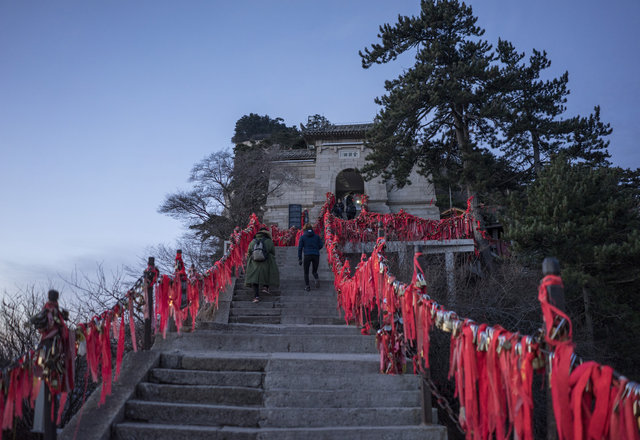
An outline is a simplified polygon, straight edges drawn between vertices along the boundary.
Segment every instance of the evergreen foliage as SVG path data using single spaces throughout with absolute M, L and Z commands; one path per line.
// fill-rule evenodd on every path
M 374 151 L 366 158 L 371 162 L 363 169 L 367 178 L 380 175 L 386 180 L 395 180 L 399 187 L 409 183 L 408 177 L 414 164 L 418 164 L 421 174 L 432 175 L 436 181 L 475 191 L 498 184 L 492 178 L 494 173 L 481 165 L 498 162 L 484 145 L 495 139 L 495 125 L 491 118 L 492 103 L 496 98 L 496 87 L 499 70 L 492 64 L 495 58 L 490 44 L 480 38 L 485 31 L 477 26 L 471 7 L 457 1 L 435 1 L 422 0 L 420 15 L 411 17 L 400 16 L 394 26 L 387 24 L 380 27 L 380 42 L 360 52 L 363 68 L 392 61 L 404 52 L 415 51 L 415 65 L 405 70 L 397 79 L 386 81 L 385 88 L 388 93 L 375 101 L 382 106 L 366 144 Z
M 597 355 L 605 362 L 610 361 L 626 372 L 640 373 L 640 355 L 635 354 L 635 340 L 618 336 L 640 330 L 640 307 L 635 300 L 640 292 L 640 213 L 638 204 L 640 193 L 639 172 L 610 167 L 596 167 L 583 163 L 572 164 L 566 155 L 560 155 L 545 169 L 519 200 L 514 200 L 508 234 L 514 242 L 516 252 L 525 261 L 537 267 L 545 256 L 556 256 L 561 262 L 570 316 L 577 318 L 578 339 L 582 328 L 582 352 L 592 356 Z
M 330 121 L 324 116 L 319 114 L 315 114 L 307 117 L 307 125 L 301 125 L 302 130 L 314 130 L 327 128 L 332 125 Z
M 564 117 L 566 100 L 569 93 L 567 71 L 558 78 L 542 79 L 551 63 L 544 51 L 534 50 L 526 63 L 524 53 L 518 53 L 511 43 L 500 39 L 495 49 L 481 38 L 485 31 L 477 25 L 471 7 L 456 0 L 421 0 L 419 15 L 410 17 L 399 16 L 396 25 L 383 24 L 378 34 L 379 42 L 359 53 L 364 67 L 391 62 L 403 54 L 414 54 L 415 63 L 395 79 L 385 82 L 386 93 L 375 101 L 381 108 L 366 142 L 373 152 L 366 158 L 370 161 L 363 171 L 367 179 L 380 175 L 401 187 L 408 183 L 411 170 L 416 164 L 420 173 L 432 177 L 436 186 L 464 191 L 468 196 L 473 194 L 494 195 L 516 190 L 539 173 L 552 155 L 564 150 L 571 159 L 604 166 L 609 156 L 604 138 L 612 132 L 610 126 L 600 120 L 600 108 L 596 106 L 593 114 L 586 116 Z M 499 149 L 503 152 L 499 157 L 495 154 Z
M 244 115 L 236 122 L 234 134 L 231 141 L 242 149 L 245 142 L 250 142 L 253 144 L 259 144 L 278 145 L 289 148 L 304 148 L 305 144 L 300 132 L 295 126 L 287 127 L 282 118 L 277 117 L 273 119 L 267 115 L 261 116 L 252 112 L 248 115 Z
M 551 63 L 545 51 L 534 50 L 527 64 L 521 64 L 526 54 L 517 52 L 511 43 L 499 39 L 497 47 L 498 58 L 503 64 L 496 88 L 502 90 L 500 98 L 494 102 L 495 117 L 501 130 L 500 148 L 514 167 L 530 175 L 533 170 L 538 175 L 551 155 L 564 150 L 571 159 L 580 159 L 596 165 L 606 164 L 608 143 L 602 139 L 611 133 L 610 125 L 600 122 L 600 108 L 596 106 L 593 114 L 585 118 L 579 116 L 562 120 L 569 91 L 568 86 L 568 72 L 564 72 L 560 77 L 547 80 L 541 78 L 544 71 L 550 67 Z

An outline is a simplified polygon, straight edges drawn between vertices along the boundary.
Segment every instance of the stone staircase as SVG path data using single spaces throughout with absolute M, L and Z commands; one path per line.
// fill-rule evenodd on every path
M 320 257 L 320 287 L 306 293 L 296 248 L 276 248 L 281 277 L 281 287 L 262 297 L 261 303 L 252 304 L 253 293 L 238 280 L 229 309 L 228 323 L 201 322 L 194 333 L 171 334 L 164 340 L 158 340 L 152 350 L 160 352 L 158 362 L 137 385 L 133 396 L 124 405 L 124 420 L 112 426 L 111 438 L 120 440 L 149 439 L 161 440 L 238 439 L 446 439 L 446 428 L 436 425 L 422 425 L 418 377 L 411 375 L 393 376 L 378 374 L 379 359 L 373 336 L 363 336 L 355 326 L 347 327 L 337 310 L 332 274 L 327 267 L 326 254 Z

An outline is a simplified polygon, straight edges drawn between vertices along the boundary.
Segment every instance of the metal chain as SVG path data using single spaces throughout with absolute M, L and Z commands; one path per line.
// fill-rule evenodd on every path
M 431 391 L 432 396 L 434 396 L 439 407 L 445 411 L 450 419 L 456 426 L 460 433 L 465 434 L 465 432 L 460 424 L 457 416 L 451 406 L 449 402 L 438 390 L 435 384 L 430 377 L 426 375 L 422 375 L 423 381 L 427 383 Z

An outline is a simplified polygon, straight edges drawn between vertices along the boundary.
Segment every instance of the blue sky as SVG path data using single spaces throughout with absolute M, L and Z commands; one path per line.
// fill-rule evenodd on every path
M 249 112 L 284 118 L 287 125 L 297 125 L 312 114 L 321 113 L 333 122 L 365 122 L 373 120 L 378 108 L 372 100 L 384 92 L 383 81 L 395 77 L 412 64 L 410 59 L 362 70 L 358 51 L 375 42 L 379 25 L 418 12 L 419 1 L 358 0 L 313 2 L 289 1 L 118 1 L 102 2 L 68 1 L 45 2 L 0 0 L 0 269 L 0 292 L 35 282 L 47 288 L 50 281 L 77 268 L 90 274 L 100 262 L 108 272 L 123 264 L 137 264 L 149 245 L 172 242 L 183 232 L 180 223 L 156 212 L 165 195 L 186 186 L 190 167 L 212 151 L 229 147 L 236 120 Z M 635 33 L 640 26 L 640 1 L 624 0 L 605 3 L 599 0 L 563 1 L 474 0 L 470 2 L 490 43 L 499 37 L 512 41 L 520 51 L 547 49 L 555 75 L 570 71 L 568 114 L 588 114 L 597 103 L 602 106 L 602 118 L 614 127 L 611 146 L 614 164 L 635 168 L 640 167 L 640 153 L 635 146 L 640 135 L 640 40 Z

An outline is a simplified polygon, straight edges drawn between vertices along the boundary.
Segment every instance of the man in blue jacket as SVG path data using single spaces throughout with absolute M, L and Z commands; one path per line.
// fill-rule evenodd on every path
M 299 265 L 303 264 L 302 254 L 304 250 L 304 270 L 305 290 L 310 292 L 309 277 L 309 266 L 312 265 L 312 273 L 315 280 L 315 287 L 319 289 L 319 277 L 317 272 L 319 261 L 319 252 L 323 245 L 321 238 L 316 234 L 315 234 L 311 225 L 308 223 L 303 228 L 304 232 L 299 239 L 298 252 Z

